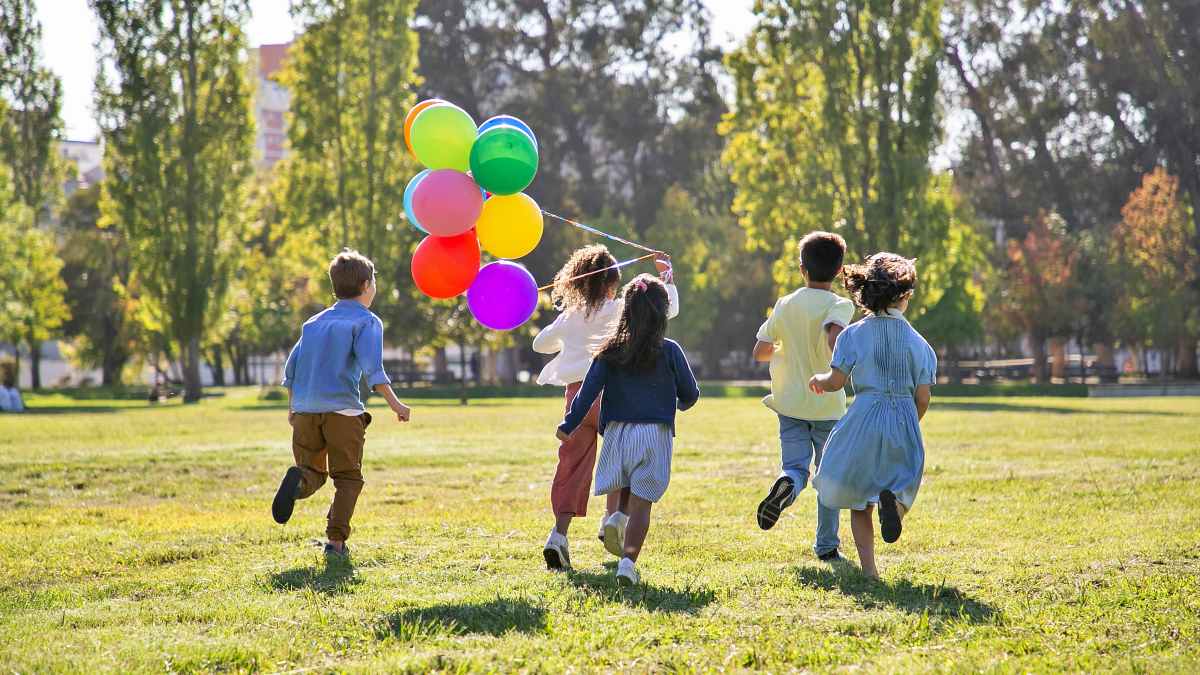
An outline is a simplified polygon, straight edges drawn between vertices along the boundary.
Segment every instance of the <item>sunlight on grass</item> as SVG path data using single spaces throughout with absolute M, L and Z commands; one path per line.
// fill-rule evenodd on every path
M 878 548 L 883 581 L 870 582 L 851 564 L 821 565 L 810 553 L 816 508 L 809 490 L 769 533 L 756 529 L 753 510 L 779 464 L 774 418 L 753 398 L 708 399 L 681 417 L 672 486 L 655 513 L 642 563 L 645 586 L 623 591 L 613 581 L 612 560 L 594 538 L 603 502 L 572 528 L 573 573 L 546 572 L 539 549 L 551 522 L 548 499 L 560 402 L 552 399 L 488 399 L 462 408 L 445 401 L 415 401 L 413 424 L 401 427 L 380 411 L 368 434 L 364 471 L 367 482 L 354 523 L 352 563 L 326 562 L 317 544 L 331 490 L 300 503 L 289 526 L 272 523 L 268 504 L 291 454 L 284 410 L 260 407 L 249 389 L 196 405 L 150 407 L 141 402 L 30 397 L 36 413 L 0 418 L 0 644 L 8 671 L 551 670 L 827 670 L 856 666 L 885 671 L 996 670 L 1195 671 L 1200 665 L 1200 514 L 1189 494 L 1200 478 L 1200 399 L 937 398 L 926 422 L 928 452 L 925 483 L 900 544 Z M 842 516 L 843 553 L 853 559 L 847 516 Z

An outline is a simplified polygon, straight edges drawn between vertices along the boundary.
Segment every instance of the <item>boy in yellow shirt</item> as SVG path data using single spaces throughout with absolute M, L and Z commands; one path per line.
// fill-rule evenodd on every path
M 800 243 L 800 264 L 807 285 L 778 300 L 772 313 L 758 331 L 754 360 L 770 363 L 772 391 L 763 402 L 779 416 L 782 463 L 782 473 L 757 508 L 757 521 L 762 530 L 772 529 L 784 509 L 791 505 L 810 477 L 809 463 L 819 467 L 825 442 L 834 425 L 846 411 L 846 397 L 843 391 L 819 396 L 809 390 L 808 381 L 814 375 L 829 370 L 834 343 L 853 315 L 853 303 L 831 292 L 832 283 L 841 271 L 846 245 L 841 235 L 825 232 L 811 232 Z M 838 560 L 838 510 L 822 506 L 818 501 L 818 520 L 814 552 L 822 561 Z

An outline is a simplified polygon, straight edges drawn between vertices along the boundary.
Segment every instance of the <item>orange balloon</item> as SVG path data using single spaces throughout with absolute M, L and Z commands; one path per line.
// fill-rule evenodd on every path
M 434 98 L 422 101 L 413 106 L 407 114 L 404 124 L 404 131 L 405 143 L 411 156 L 416 157 L 411 141 L 411 129 L 414 121 L 419 113 L 426 108 L 438 103 L 446 103 L 441 99 Z

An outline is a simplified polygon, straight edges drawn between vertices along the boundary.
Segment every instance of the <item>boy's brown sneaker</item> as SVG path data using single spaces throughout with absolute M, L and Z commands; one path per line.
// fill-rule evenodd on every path
M 299 494 L 302 481 L 302 473 L 299 467 L 293 465 L 286 472 L 273 501 L 272 508 L 272 514 L 275 521 L 280 524 L 286 524 L 293 513 L 295 502 Z

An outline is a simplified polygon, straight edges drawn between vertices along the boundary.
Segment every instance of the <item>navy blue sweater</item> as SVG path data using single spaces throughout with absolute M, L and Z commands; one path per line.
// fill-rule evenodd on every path
M 599 431 L 602 435 L 608 422 L 662 423 L 670 425 L 674 434 L 675 409 L 686 410 L 693 406 L 699 398 L 698 386 L 682 348 L 674 340 L 666 339 L 663 344 L 661 355 L 653 369 L 645 372 L 634 372 L 613 366 L 601 358 L 595 358 L 559 430 L 570 435 L 581 423 L 597 397 L 603 391 L 600 413 Z

